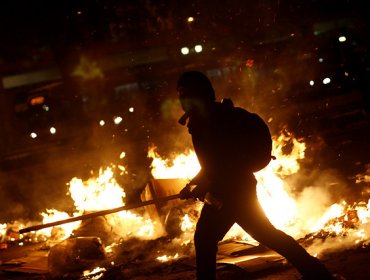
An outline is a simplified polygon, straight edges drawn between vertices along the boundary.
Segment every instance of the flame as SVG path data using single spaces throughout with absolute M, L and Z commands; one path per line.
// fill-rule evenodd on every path
M 83 277 L 88 277 L 88 279 L 92 279 L 96 280 L 101 278 L 106 270 L 105 268 L 97 267 L 92 270 L 87 270 L 83 272 Z
M 156 258 L 158 261 L 162 262 L 166 262 L 177 259 L 179 258 L 179 254 L 177 252 L 175 255 L 171 256 L 167 255 L 163 255 Z
M 285 191 L 289 188 L 283 179 L 284 177 L 298 172 L 299 168 L 298 160 L 304 159 L 305 143 L 294 138 L 292 134 L 286 131 L 273 141 L 273 153 L 278 159 L 271 162 L 265 169 L 255 173 L 258 182 L 257 187 L 258 196 L 262 206 L 267 215 L 276 227 L 283 229 L 294 222 L 297 210 L 295 200 Z M 189 150 L 183 154 L 176 155 L 172 161 L 164 159 L 152 148 L 149 152 L 149 156 L 153 158 L 152 167 L 152 173 L 154 177 L 158 179 L 163 178 L 178 178 L 189 179 L 195 176 L 200 171 L 200 166 L 194 151 Z M 236 225 L 231 230 L 235 235 L 249 236 L 244 233 L 242 235 Z M 284 148 L 288 143 L 291 147 L 290 153 L 285 153 Z
M 268 217 L 275 227 L 284 230 L 293 223 L 295 222 L 297 211 L 297 206 L 295 201 L 288 192 L 292 188 L 283 180 L 286 176 L 298 173 L 300 166 L 298 161 L 304 158 L 304 153 L 306 148 L 305 143 L 294 138 L 292 134 L 285 130 L 279 137 L 273 139 L 273 153 L 276 157 L 276 159 L 271 161 L 268 166 L 255 174 L 257 181 L 257 195 L 263 209 Z M 291 148 L 290 153 L 284 152 L 284 148 L 288 143 Z
M 77 210 L 81 212 L 86 211 L 94 211 L 107 209 L 121 206 L 123 203 L 123 199 L 125 196 L 125 192 L 118 184 L 114 178 L 112 169 L 113 168 L 109 167 L 104 170 L 100 169 L 99 173 L 99 177 L 95 178 L 91 178 L 85 182 L 78 178 L 72 178 L 69 184 L 69 191 L 73 200 Z
M 257 192 L 258 198 L 267 216 L 276 227 L 285 231 L 297 238 L 306 234 L 316 240 L 310 246 L 313 255 L 318 255 L 323 250 L 323 246 L 318 240 L 323 240 L 333 248 L 334 245 L 329 242 L 330 238 L 341 238 L 341 242 L 336 242 L 336 246 L 363 244 L 370 240 L 370 202 L 360 202 L 350 205 L 344 201 L 324 206 L 316 218 L 305 216 L 300 210 L 303 206 L 286 178 L 300 171 L 300 161 L 304 159 L 306 146 L 302 139 L 296 139 L 293 134 L 285 130 L 277 137 L 273 137 L 273 153 L 277 159 L 270 162 L 268 166 L 255 174 L 257 181 Z M 87 211 L 95 211 L 124 206 L 125 190 L 114 179 L 114 166 L 104 168 L 100 169 L 97 177 L 93 177 L 85 181 L 75 177 L 70 180 L 67 194 L 73 199 L 75 208 L 72 216 L 80 215 Z M 152 239 L 162 236 L 164 232 L 160 222 L 153 221 L 145 211 L 140 215 L 130 211 L 122 211 L 106 216 L 106 220 L 120 240 L 127 238 L 134 237 L 145 239 Z M 199 172 L 200 166 L 194 151 L 188 150 L 182 154 L 174 155 L 171 160 L 161 157 L 156 151 L 154 146 L 148 150 L 148 156 L 152 158 L 152 174 L 154 178 L 159 179 L 177 178 L 182 179 L 191 179 Z M 194 202 L 192 210 L 183 216 L 179 225 L 183 233 L 181 237 L 174 242 L 180 248 L 191 244 L 195 227 L 202 203 Z M 58 230 L 48 228 L 34 233 L 36 237 L 26 240 L 35 242 L 45 236 L 60 239 L 66 238 L 79 226 L 79 222 L 58 226 Z M 68 213 L 59 211 L 55 209 L 47 209 L 42 215 L 44 224 L 71 217 Z M 225 239 L 234 238 L 252 243 L 256 242 L 236 224 L 226 234 Z M 157 261 L 164 262 L 179 259 L 179 254 L 172 253 L 156 257 Z M 10 226 L 9 224 L 0 224 L 0 237 L 3 242 Z M 116 243 L 112 243 L 111 246 L 107 246 L 107 252 L 111 250 Z M 124 171 L 124 167 L 117 166 L 120 171 Z M 17 227 L 23 227 L 18 222 Z
M 181 226 L 181 230 L 184 232 L 188 230 L 193 230 L 194 228 L 194 224 L 190 219 L 189 215 L 187 214 L 186 213 L 182 219 Z
M 68 183 L 69 187 L 68 193 L 74 201 L 76 211 L 73 216 L 81 215 L 86 211 L 95 211 L 108 209 L 118 207 L 125 205 L 123 201 L 125 197 L 124 191 L 114 178 L 113 166 L 105 169 L 99 169 L 99 177 L 93 177 L 85 181 L 75 177 Z M 154 221 L 147 217 L 138 215 L 129 211 L 122 211 L 113 214 L 107 215 L 106 220 L 114 229 L 116 234 L 121 237 L 130 237 L 134 236 L 145 239 L 149 239 L 157 237 L 163 233 L 163 229 Z M 54 209 L 49 209 L 41 214 L 44 218 L 43 223 L 47 223 L 68 218 L 70 217 L 67 213 L 58 211 Z M 59 238 L 63 239 L 66 238 L 79 226 L 80 222 L 60 225 L 59 227 L 64 234 L 59 234 Z M 38 233 L 48 236 L 52 235 L 52 228 L 46 228 Z
M 200 165 L 197 159 L 195 152 L 191 150 L 186 151 L 184 154 L 179 154 L 171 161 L 167 159 L 164 159 L 155 151 L 156 147 L 151 147 L 148 153 L 148 157 L 151 157 L 153 160 L 151 165 L 152 169 L 152 175 L 157 179 L 170 179 L 177 178 L 190 179 L 194 177 L 198 173 L 200 169 Z
M 336 236 L 352 236 L 356 240 L 351 243 L 356 244 L 370 238 L 370 230 L 361 226 L 370 222 L 370 201 L 368 204 L 361 202 L 353 206 L 348 205 L 345 201 L 323 207 L 323 211 L 318 215 L 317 219 L 305 216 L 299 211 L 303 206 L 299 204 L 296 195 L 293 195 L 293 189 L 285 178 L 300 171 L 300 161 L 304 159 L 305 155 L 306 145 L 303 139 L 296 139 L 293 134 L 284 129 L 278 137 L 273 137 L 273 154 L 277 159 L 270 162 L 268 166 L 255 174 L 257 181 L 257 195 L 263 209 L 270 220 L 276 227 L 287 232 L 296 238 L 309 233 L 314 234 L 319 231 Z M 155 178 L 175 178 L 190 179 L 198 172 L 200 167 L 194 152 L 189 149 L 186 153 L 175 156 L 172 162 L 161 157 L 152 149 L 149 154 L 153 159 L 153 171 L 152 173 Z M 256 242 L 236 224 L 226 234 L 225 239 L 235 238 L 253 243 Z M 191 220 L 187 214 L 182 218 L 181 227 L 184 232 L 189 232 L 194 231 L 195 227 L 196 219 Z M 350 217 L 347 216 L 352 212 L 356 219 L 351 222 L 352 228 L 348 228 Z M 342 219 L 347 219 L 347 222 Z
M 45 224 L 57 221 L 66 219 L 71 217 L 65 212 L 62 212 L 55 209 L 47 209 L 46 212 L 40 213 L 43 218 L 43 224 Z M 57 233 L 59 239 L 64 239 L 69 237 L 73 231 L 75 229 L 79 226 L 81 222 L 77 220 L 77 222 L 70 223 L 59 227 L 60 231 Z M 39 231 L 37 235 L 44 235 L 49 237 L 53 235 L 53 228 L 46 228 Z
M 7 226 L 7 225 L 5 222 L 4 224 L 0 224 L 0 241 L 4 235 L 5 237 Z

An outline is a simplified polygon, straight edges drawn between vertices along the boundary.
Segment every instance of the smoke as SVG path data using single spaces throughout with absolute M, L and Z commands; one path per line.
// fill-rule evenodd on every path
M 42 218 L 39 213 L 47 208 L 58 208 L 67 211 L 71 208 L 72 203 L 66 195 L 67 188 L 65 184 L 66 180 L 66 171 L 71 167 L 68 163 L 59 161 L 53 162 L 46 159 L 43 163 L 35 164 L 31 167 L 23 167 L 12 170 L 6 171 L 6 176 L 1 176 L 0 201 L 0 219 L 3 221 L 12 221 L 16 219 L 28 219 L 39 220 Z
M 297 216 L 299 221 L 302 221 L 302 232 L 309 233 L 311 228 L 313 227 L 322 216 L 331 204 L 333 204 L 333 198 L 329 190 L 321 187 L 312 187 L 314 186 L 306 188 L 301 192 L 296 200 L 297 206 Z
M 363 246 L 369 243 L 370 237 L 370 223 L 364 222 L 367 218 L 361 218 L 361 213 L 351 214 L 351 209 L 356 209 L 356 211 L 363 211 L 363 216 L 367 217 L 368 207 L 363 203 L 354 205 L 362 205 L 359 210 L 358 206 L 351 206 L 355 201 L 360 202 L 363 198 L 352 195 L 351 187 L 338 171 L 333 169 L 322 170 L 314 169 L 310 172 L 306 169 L 298 173 L 299 177 L 295 179 L 295 183 L 309 184 L 300 188 L 300 191 L 295 191 L 297 210 L 297 223 L 290 230 L 296 233 L 295 237 L 304 237 L 306 241 L 312 242 L 307 249 L 313 255 L 321 256 L 323 255 Z M 315 238 L 309 238 L 312 234 Z M 328 228 L 323 227 L 328 225 Z
M 348 197 L 349 189 L 347 184 L 336 170 L 330 169 L 325 170 L 313 169 L 307 169 L 303 168 L 291 178 L 286 179 L 288 186 L 291 186 L 290 192 L 296 203 L 297 208 L 296 221 L 288 231 L 297 237 L 301 237 L 315 230 L 323 216 L 334 203 L 338 203 Z
M 366 171 L 360 174 L 357 174 L 356 177 L 356 183 L 370 183 L 370 165 L 369 163 L 366 167 Z

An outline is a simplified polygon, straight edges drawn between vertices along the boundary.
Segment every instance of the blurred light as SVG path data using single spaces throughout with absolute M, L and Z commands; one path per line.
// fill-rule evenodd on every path
M 45 103 L 42 107 L 45 111 L 49 111 L 50 109 L 51 108 L 47 105 Z
M 345 42 L 346 41 L 346 37 L 344 36 L 340 36 L 338 39 L 339 42 Z
M 198 53 L 202 52 L 203 48 L 202 49 L 202 45 L 197 45 L 193 48 L 196 50 L 194 51 Z
M 37 135 L 35 132 L 31 132 L 33 133 L 30 133 L 30 137 L 33 139 L 34 139 L 38 136 Z
M 129 112 L 134 112 L 134 108 L 132 107 L 130 107 L 129 110 Z
M 100 126 L 104 126 L 105 125 L 105 121 L 103 120 L 102 120 L 99 122 Z
M 319 62 L 322 63 L 324 61 L 323 58 L 319 58 Z
M 311 87 L 312 86 L 314 85 L 314 81 L 312 80 L 311 79 L 309 83 Z
M 191 16 L 187 18 L 187 22 L 189 22 L 189 23 L 194 21 L 194 17 L 191 17 Z
M 51 127 L 50 129 L 50 133 L 53 134 L 57 133 L 56 132 L 56 128 L 55 127 Z
M 45 97 L 43 96 L 38 96 L 34 97 L 30 99 L 30 103 L 32 106 L 39 105 L 43 104 L 45 101 Z
M 122 165 L 118 165 L 118 169 L 119 169 L 124 172 L 125 170 L 126 172 L 126 168 Z
M 331 80 L 330 78 L 326 78 L 324 79 L 323 80 L 323 84 L 328 84 L 332 81 Z
M 252 59 L 247 59 L 245 64 L 247 68 L 248 66 L 249 68 L 253 66 L 254 62 L 254 60 Z
M 188 47 L 185 47 L 181 48 L 181 52 L 184 56 L 185 55 L 189 54 L 189 48 Z
M 113 120 L 116 125 L 120 124 L 122 121 L 123 120 L 122 117 L 118 116 L 116 116 L 116 118 L 115 116 Z
M 125 151 L 124 153 L 123 151 L 120 155 L 120 159 L 124 158 L 126 155 Z
M 349 75 L 349 73 L 345 71 L 344 74 L 347 78 Z

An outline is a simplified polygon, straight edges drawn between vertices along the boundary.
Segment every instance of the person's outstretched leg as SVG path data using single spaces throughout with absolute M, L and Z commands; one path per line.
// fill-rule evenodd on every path
M 196 252 L 197 276 L 197 280 L 211 280 L 216 279 L 216 262 L 217 246 L 227 232 L 234 223 L 234 222 L 227 212 L 217 209 L 212 206 L 205 204 L 203 207 L 199 220 L 198 220 L 194 237 L 194 241 Z
M 237 223 L 259 242 L 285 257 L 291 264 L 295 266 L 298 271 L 303 275 L 304 279 L 313 279 L 317 280 L 324 279 L 334 279 L 333 277 L 322 263 L 316 258 L 312 256 L 290 236 L 275 228 L 269 221 L 259 203 L 257 200 L 252 202 L 253 211 L 250 206 L 246 210 L 239 209 L 241 214 L 237 219 Z

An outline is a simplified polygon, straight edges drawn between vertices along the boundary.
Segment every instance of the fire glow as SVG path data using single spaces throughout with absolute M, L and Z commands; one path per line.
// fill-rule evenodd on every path
M 268 166 L 255 174 L 257 181 L 257 190 L 258 198 L 267 216 L 276 227 L 287 232 L 295 238 L 301 238 L 308 235 L 314 236 L 325 231 L 326 236 L 350 240 L 352 245 L 369 240 L 370 234 L 370 229 L 367 229 L 370 216 L 369 207 L 370 203 L 360 202 L 354 206 L 350 206 L 345 202 L 330 204 L 325 201 L 321 203 L 315 200 L 315 196 L 326 195 L 319 188 L 315 189 L 311 200 L 303 199 L 293 193 L 293 187 L 285 180 L 288 176 L 298 173 L 300 169 L 300 161 L 305 159 L 306 145 L 304 141 L 296 138 L 288 131 L 284 130 L 279 136 L 273 138 L 273 154 L 277 160 L 272 160 Z M 153 148 L 149 154 L 153 159 L 153 177 L 158 178 L 180 178 L 189 179 L 196 175 L 200 167 L 194 152 L 190 151 L 175 156 L 172 162 L 167 159 L 160 157 Z M 252 243 L 256 242 L 236 224 L 235 224 L 226 235 L 224 239 L 241 239 Z M 186 214 L 182 219 L 182 231 L 187 232 L 194 232 L 196 221 L 190 221 Z M 319 212 L 311 216 L 310 208 L 320 208 Z M 322 250 L 315 247 L 313 254 L 317 254 Z M 347 213 L 352 213 L 352 220 Z M 285 150 L 289 146 L 289 153 Z M 309 203 L 309 210 L 305 209 Z M 351 220 L 351 226 L 349 226 L 349 220 Z
M 299 162 L 304 159 L 305 155 L 306 144 L 287 131 L 283 131 L 279 136 L 273 139 L 273 154 L 278 159 L 271 161 L 266 168 L 256 173 L 258 197 L 263 208 L 270 220 L 276 227 L 285 231 L 297 239 L 308 235 L 320 242 L 313 242 L 310 252 L 316 254 L 323 250 L 319 246 L 323 235 L 329 238 L 340 238 L 348 242 L 349 246 L 367 243 L 370 235 L 369 218 L 370 220 L 369 202 L 359 202 L 354 205 L 349 205 L 344 201 L 322 206 L 313 219 L 310 215 L 310 211 L 302 211 L 303 206 L 302 200 L 292 191 L 293 187 L 289 185 L 287 177 L 298 172 L 300 168 Z M 100 170 L 97 176 L 84 181 L 78 178 L 73 178 L 68 184 L 68 193 L 74 201 L 75 211 L 71 216 L 76 216 L 88 212 L 108 209 L 123 206 L 126 193 L 114 178 L 113 166 Z M 133 237 L 151 240 L 165 235 L 160 221 L 152 220 L 144 210 L 139 216 L 136 212 L 123 211 L 107 215 L 106 220 L 120 240 Z M 172 178 L 191 179 L 199 172 L 200 166 L 194 151 L 190 150 L 182 154 L 175 155 L 171 161 L 162 157 L 151 147 L 147 155 L 152 158 L 152 174 L 155 179 Z M 191 244 L 197 218 L 188 214 L 184 214 L 179 225 L 183 233 L 177 242 L 180 251 L 182 246 Z M 39 241 L 41 236 L 52 237 L 62 240 L 69 237 L 73 231 L 79 226 L 80 222 L 78 222 L 58 226 L 59 230 L 57 236 L 54 229 L 47 228 L 34 233 Z M 42 214 L 43 224 L 71 217 L 67 213 L 52 209 L 48 209 Z M 253 243 L 252 238 L 241 229 L 238 225 L 234 225 L 224 239 L 241 239 Z M 162 256 L 153 257 L 160 262 L 175 260 L 181 257 L 178 253 L 169 253 L 163 252 Z M 0 237 L 3 242 L 10 225 L 0 224 Z M 192 207 L 200 209 L 202 203 L 198 202 Z M 110 251 L 110 245 L 106 244 L 106 253 Z M 316 203 L 315 201 L 310 201 L 310 207 Z M 337 246 L 343 245 L 343 242 L 336 242 Z M 290 147 L 287 153 L 286 145 Z
M 159 179 L 167 179 L 174 178 L 189 179 L 193 178 L 200 170 L 200 165 L 197 159 L 195 152 L 191 150 L 186 151 L 184 154 L 179 154 L 174 157 L 172 161 L 165 159 L 161 158 L 159 154 L 155 152 L 155 147 L 151 147 L 147 155 L 153 159 L 152 166 L 152 174 L 154 178 Z
M 124 204 L 125 192 L 114 179 L 112 167 L 99 170 L 99 176 L 91 178 L 85 181 L 78 178 L 74 178 L 68 183 L 69 187 L 68 193 L 74 201 L 75 206 L 77 211 L 72 216 L 82 215 L 86 212 L 98 211 L 123 206 Z M 155 238 L 162 234 L 162 229 L 158 227 L 156 222 L 147 217 L 141 216 L 129 211 L 123 211 L 107 215 L 107 221 L 117 235 L 124 238 L 133 237 L 138 237 L 146 239 Z M 70 217 L 67 213 L 58 211 L 54 209 L 50 209 L 42 214 L 44 224 L 58 220 L 66 219 Z M 80 221 L 59 226 L 60 231 L 64 232 L 60 239 L 67 238 L 80 225 Z M 40 233 L 50 237 L 52 229 L 46 228 L 39 232 Z

